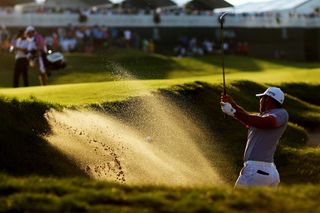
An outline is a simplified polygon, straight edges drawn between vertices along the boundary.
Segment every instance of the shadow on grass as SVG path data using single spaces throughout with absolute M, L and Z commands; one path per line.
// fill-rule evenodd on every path
M 249 57 L 235 56 L 229 55 L 225 55 L 224 62 L 225 60 L 225 69 L 235 69 L 246 72 L 256 72 L 264 70 L 257 64 L 256 59 Z M 222 67 L 222 56 L 219 54 L 215 54 L 215 55 L 199 57 L 195 57 L 195 60 L 197 60 L 203 63 L 206 63 L 210 65 L 214 65 L 220 67 Z
M 257 60 L 261 60 L 270 64 L 270 66 L 277 67 L 288 67 L 306 69 L 319 69 L 320 67 L 320 63 L 311 63 L 303 62 L 287 61 L 283 60 L 267 59 L 261 59 L 250 57 L 239 56 L 229 55 L 225 55 L 225 67 L 227 72 L 227 69 L 236 69 L 245 72 L 255 72 L 262 71 L 265 69 L 264 68 L 258 65 Z M 211 65 L 222 66 L 222 57 L 219 53 L 218 55 L 207 56 L 201 57 L 196 57 L 195 59 L 200 61 Z
M 286 83 L 281 85 L 281 89 L 282 87 L 284 91 L 288 91 L 289 94 L 302 100 L 312 104 L 320 106 L 320 85 L 313 85 L 305 83 Z
M 67 68 L 60 70 L 55 70 L 51 72 L 52 74 L 49 78 L 49 82 L 58 83 L 70 83 L 67 79 L 71 79 L 72 83 L 77 83 L 88 82 L 88 75 L 90 75 L 89 81 L 94 82 L 98 82 L 117 79 L 118 77 L 142 79 L 164 79 L 168 77 L 169 73 L 173 70 L 185 70 L 187 68 L 178 63 L 170 57 L 157 54 L 145 53 L 140 51 L 127 49 L 111 49 L 109 50 L 103 51 L 91 54 L 78 53 L 66 54 Z M 0 87 L 12 87 L 13 77 L 13 68 L 14 62 L 13 57 L 9 56 L 10 55 L 1 53 L 0 56 L 6 60 L 3 62 L 6 66 L 0 70 Z M 36 68 L 31 68 L 29 74 L 29 81 L 30 86 L 35 86 L 40 84 L 37 78 L 38 72 Z M 58 81 L 66 75 L 66 80 Z M 22 79 L 20 79 L 20 85 L 22 85 Z
M 308 69 L 319 69 L 320 67 L 320 63 L 316 62 L 298 62 L 294 61 L 278 60 L 273 59 L 268 61 L 276 65 L 291 67 L 297 68 Z
M 170 57 L 157 54 L 153 54 L 130 50 L 125 51 L 126 54 L 120 53 L 114 57 L 104 58 L 104 63 L 106 66 L 106 70 L 111 71 L 111 73 L 117 74 L 122 71 L 126 72 L 131 75 L 135 78 L 140 79 L 163 79 L 167 78 L 169 73 L 173 70 L 183 70 L 188 69 L 175 61 Z M 116 51 L 121 51 L 120 49 Z
M 22 176 L 27 175 L 58 176 L 58 177 L 75 176 L 87 176 L 75 164 L 60 152 L 40 137 L 41 134 L 45 134 L 50 132 L 50 128 L 43 115 L 48 108 L 47 105 L 37 102 L 20 102 L 13 100 L 12 101 L 0 99 L 0 121 L 0 171 L 12 175 Z
M 93 74 L 100 73 L 105 73 L 111 75 L 115 75 L 115 79 L 119 75 L 123 74 L 123 76 L 128 75 L 128 74 L 135 78 L 140 79 L 165 79 L 172 70 L 177 69 L 185 69 L 185 67 L 181 65 L 169 57 L 156 54 L 146 53 L 140 51 L 127 49 L 110 49 L 110 50 L 99 52 L 95 54 L 90 55 L 80 54 L 71 55 L 67 57 L 68 63 L 69 64 L 65 72 L 62 72 L 61 75 L 66 75 L 69 71 L 80 73 L 86 73 L 84 74 L 93 73 Z M 86 79 L 79 79 L 79 81 L 85 82 Z M 58 74 L 56 78 L 59 78 Z

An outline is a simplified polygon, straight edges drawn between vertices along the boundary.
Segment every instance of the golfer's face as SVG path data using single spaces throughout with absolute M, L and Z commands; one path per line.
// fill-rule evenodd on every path
M 268 96 L 262 96 L 260 99 L 260 112 L 264 112 L 266 109 L 268 98 Z
M 29 31 L 31 32 L 26 33 L 26 36 L 30 38 L 34 36 L 34 31 Z

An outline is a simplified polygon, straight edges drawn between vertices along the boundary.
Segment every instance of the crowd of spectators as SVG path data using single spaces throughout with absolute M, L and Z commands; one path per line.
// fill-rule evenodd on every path
M 217 53 L 221 52 L 221 42 L 216 40 L 217 41 L 213 41 L 211 40 L 206 38 L 202 40 L 200 40 L 195 37 L 181 36 L 178 43 L 174 48 L 174 51 L 175 55 L 179 57 L 190 56 L 200 56 L 208 54 Z M 224 40 L 223 49 L 225 54 L 248 55 L 250 52 L 249 42 L 236 41 L 233 39 L 229 39 L 225 41 Z
M 45 36 L 45 40 L 48 46 L 54 49 L 59 49 L 64 52 L 92 52 L 98 49 L 104 48 L 105 49 L 112 47 L 123 48 L 128 48 L 141 49 L 147 52 L 155 52 L 155 45 L 152 39 L 148 38 L 141 37 L 138 32 L 134 32 L 128 29 L 121 30 L 113 27 L 109 28 L 105 26 L 97 26 L 89 27 L 85 26 L 77 27 L 70 26 L 66 28 L 59 28 L 55 30 L 50 34 Z
M 179 40 L 177 45 L 174 47 L 174 51 L 175 55 L 179 57 L 190 56 L 200 56 L 205 54 L 209 54 L 213 53 L 216 49 L 216 44 L 208 39 L 205 39 L 201 41 L 195 37 L 181 36 Z
M 127 29 L 121 29 L 113 27 L 99 26 L 76 26 L 68 25 L 70 26 L 51 29 L 42 33 L 46 46 L 50 49 L 65 52 L 83 52 L 90 53 L 96 50 L 107 49 L 112 47 L 121 48 L 130 48 L 139 49 L 148 52 L 156 52 L 158 38 L 156 31 L 152 37 L 153 38 L 140 36 L 140 33 Z M 201 39 L 189 36 L 182 36 L 178 39 L 178 43 L 173 48 L 173 53 L 176 55 L 181 57 L 186 56 L 202 56 L 200 55 L 215 53 L 221 50 L 220 42 L 219 41 L 207 38 Z M 248 42 L 235 41 L 234 39 L 227 39 L 224 44 L 224 49 L 226 54 L 231 53 L 231 54 L 248 55 L 250 50 Z M 1 50 L 7 51 L 12 43 L 12 39 L 15 33 L 11 33 L 4 25 L 0 29 L 0 44 Z
M 154 34 L 152 38 L 142 37 L 139 33 L 129 29 L 109 28 L 105 26 L 95 26 L 91 27 L 87 26 L 74 26 L 70 25 L 67 27 L 62 27 L 48 30 L 42 34 L 46 45 L 48 49 L 64 52 L 81 52 L 90 53 L 97 50 L 106 49 L 114 47 L 119 48 L 130 48 L 143 50 L 143 51 L 152 53 L 156 51 L 158 38 Z M 221 50 L 220 42 L 209 38 L 201 39 L 189 36 L 182 36 L 178 39 L 178 43 L 173 48 L 173 53 L 179 57 L 190 56 L 199 56 L 207 54 L 216 53 Z M 227 39 L 224 44 L 224 50 L 226 54 L 231 54 L 248 55 L 250 50 L 247 42 L 243 42 Z M 12 38 L 15 34 L 9 32 L 6 27 L 3 26 L 0 30 L 1 49 L 7 51 L 12 43 L 13 43 Z
M 156 43 L 153 38 L 142 37 L 139 33 L 128 29 L 109 28 L 105 26 L 92 26 L 94 27 L 84 26 L 77 27 L 70 25 L 67 27 L 63 27 L 52 29 L 42 33 L 46 45 L 48 49 L 64 52 L 84 52 L 88 53 L 92 52 L 96 50 L 106 49 L 111 47 L 124 48 L 129 48 L 140 49 L 146 52 L 155 52 L 156 48 Z M 5 26 L 0 28 L 0 46 L 2 51 L 7 51 L 10 47 L 13 42 L 14 34 L 9 31 Z

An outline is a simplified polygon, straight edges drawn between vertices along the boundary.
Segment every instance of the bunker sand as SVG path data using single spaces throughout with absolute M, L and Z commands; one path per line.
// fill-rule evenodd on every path
M 45 136 L 46 140 L 79 165 L 81 169 L 94 179 L 116 181 L 121 183 L 184 186 L 201 186 L 214 185 L 223 183 L 216 171 L 213 164 L 206 157 L 204 151 L 199 148 L 199 143 L 210 143 L 204 128 L 200 127 L 186 114 L 163 98 L 155 97 L 149 97 L 147 101 L 135 106 L 129 120 L 120 119 L 109 113 L 90 110 L 65 110 L 61 112 L 53 110 L 46 113 L 46 117 L 51 127 L 52 133 Z

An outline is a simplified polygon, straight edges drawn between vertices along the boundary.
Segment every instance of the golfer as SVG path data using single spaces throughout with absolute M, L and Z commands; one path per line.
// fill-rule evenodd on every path
M 274 155 L 277 145 L 287 126 L 288 120 L 288 113 L 282 106 L 284 99 L 284 94 L 279 87 L 270 87 L 263 93 L 255 95 L 260 98 L 260 113 L 256 114 L 251 114 L 246 111 L 233 100 L 229 95 L 221 95 L 221 109 L 226 114 L 233 117 L 245 125 L 248 129 L 248 133 L 247 142 L 244 154 L 244 165 L 236 182 L 234 187 L 243 186 L 269 186 L 276 187 L 280 182 L 279 174 L 274 163 Z

